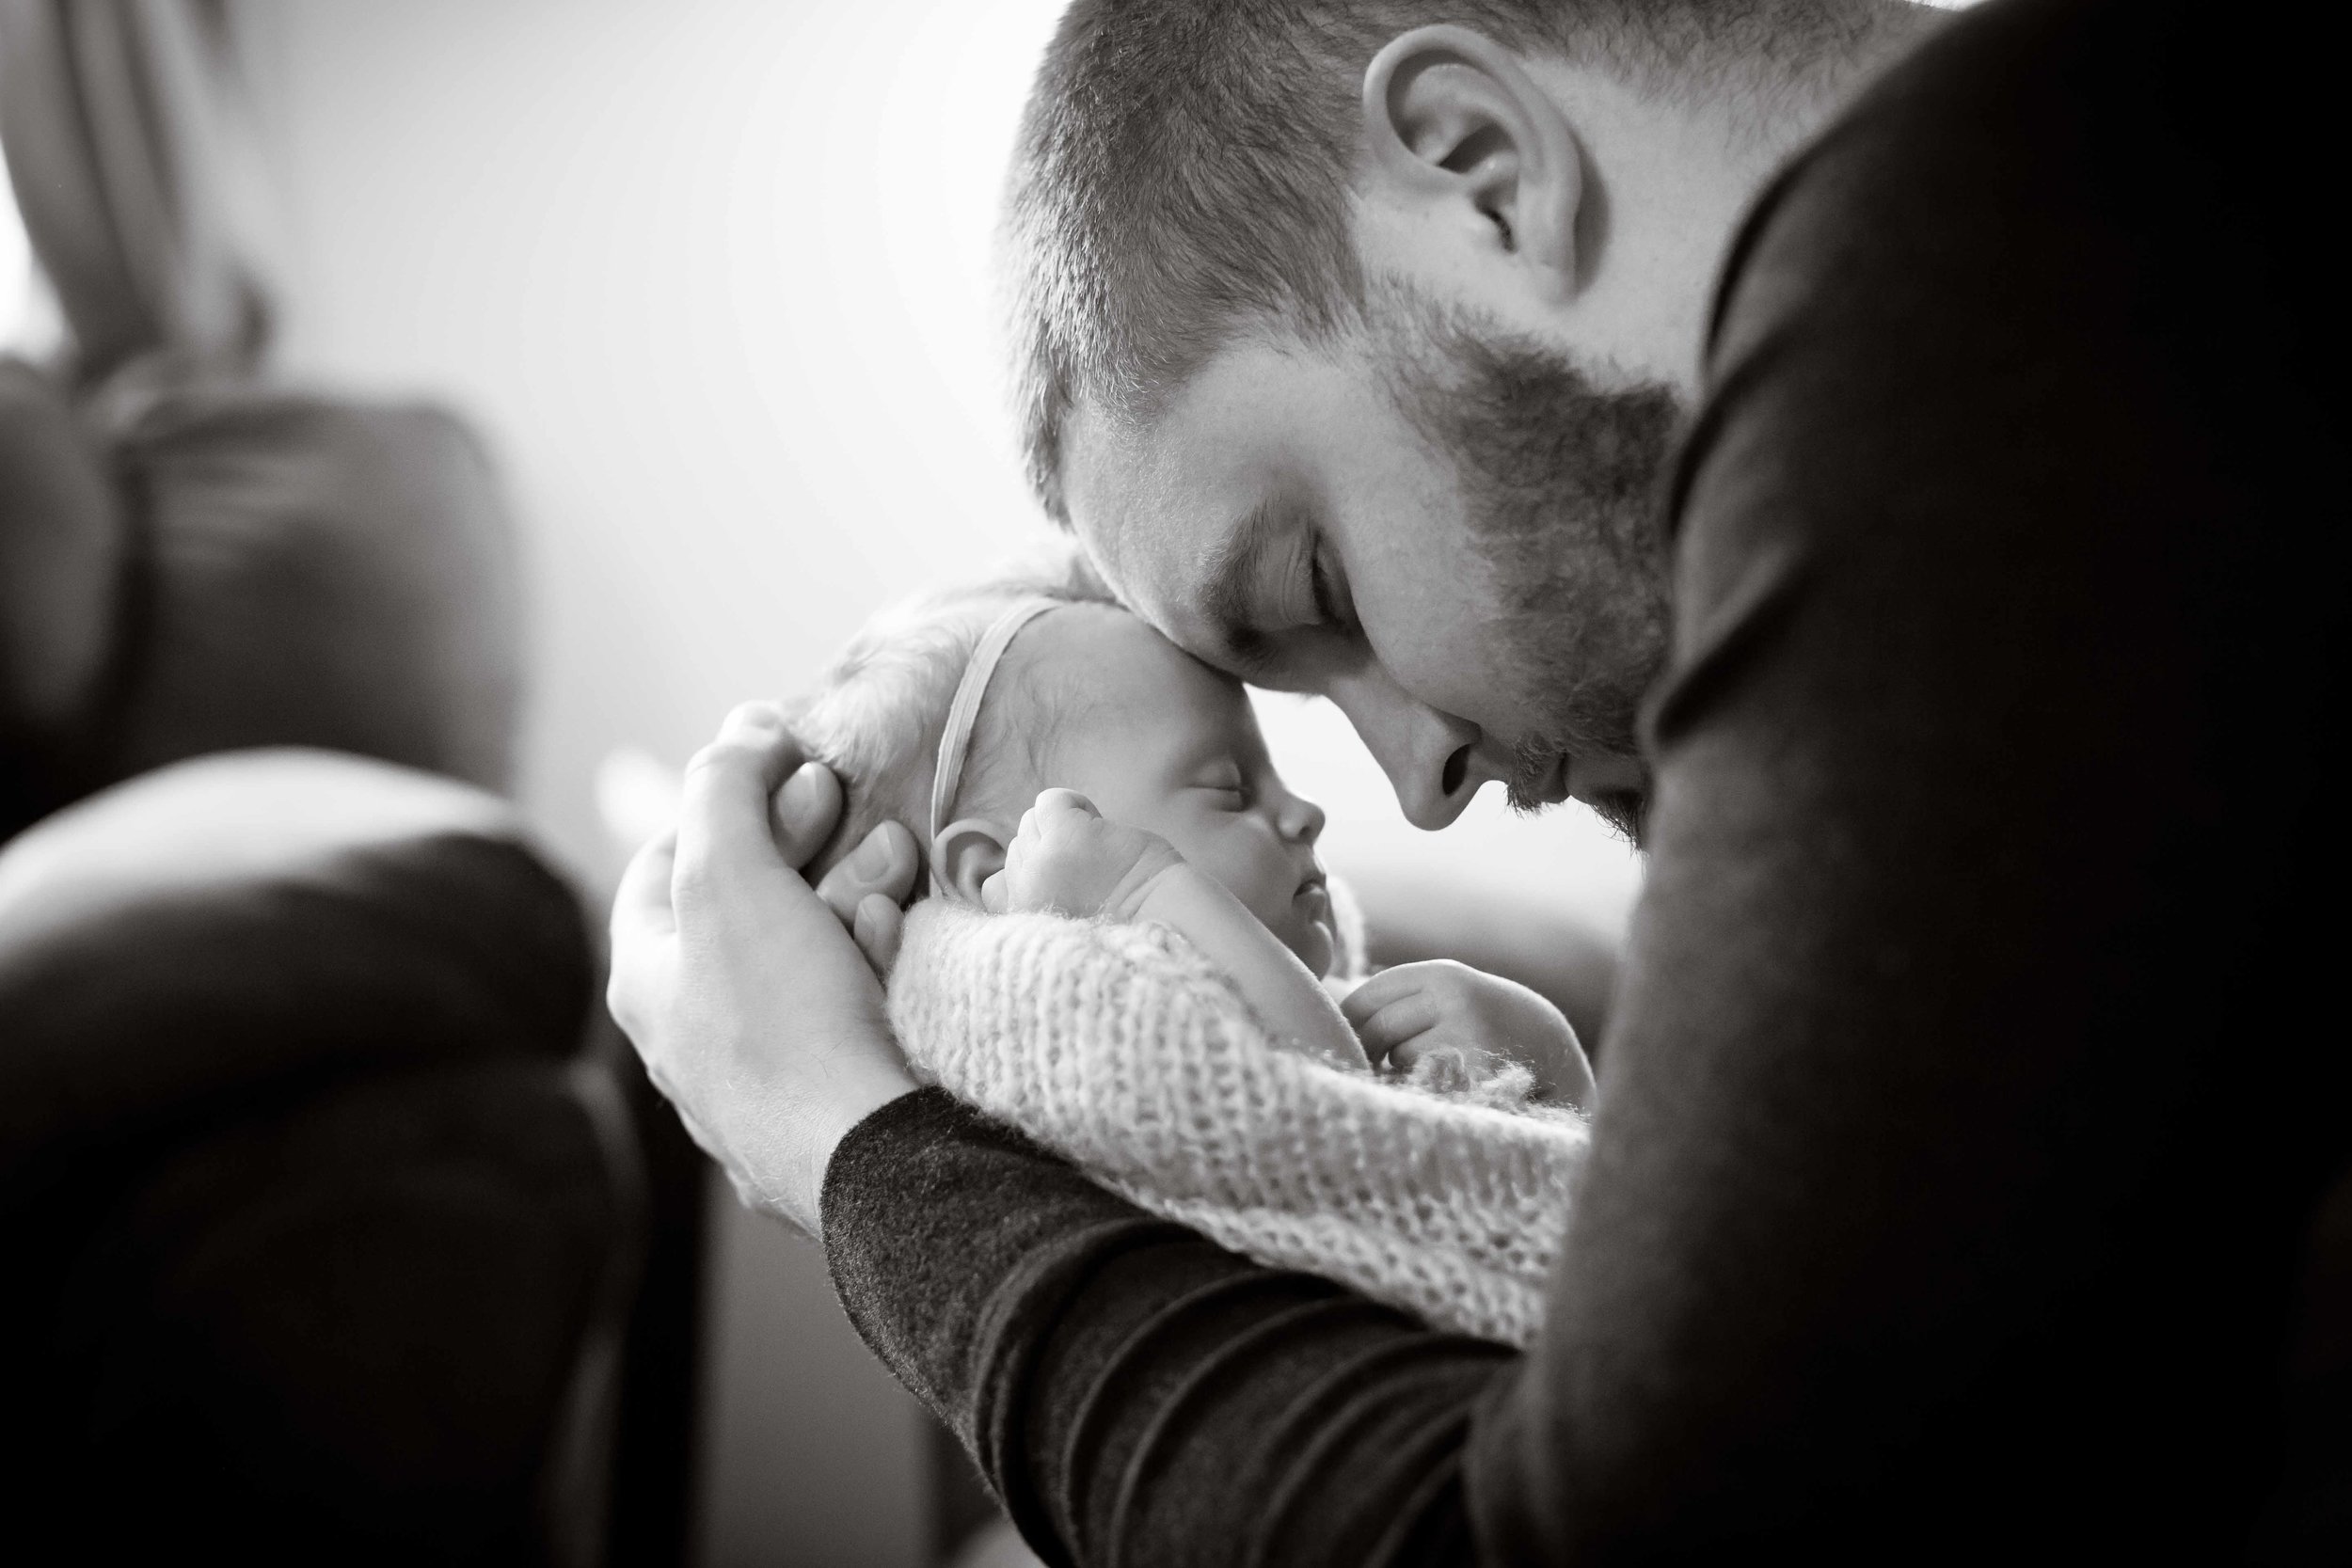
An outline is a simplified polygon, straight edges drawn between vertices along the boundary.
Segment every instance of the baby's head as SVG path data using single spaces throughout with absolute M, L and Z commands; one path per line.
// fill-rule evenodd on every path
M 1337 936 L 1329 894 L 1314 850 L 1324 814 L 1282 785 L 1240 685 L 1188 657 L 1074 570 L 1041 572 L 916 601 L 872 622 L 839 657 L 795 725 L 845 785 L 844 820 L 813 872 L 820 873 L 882 821 L 897 819 L 926 838 L 940 735 L 974 650 L 1009 608 L 1031 596 L 1054 602 L 1015 632 L 985 689 L 959 784 L 940 820 L 950 829 L 923 847 L 935 880 L 974 902 L 1041 789 L 1066 786 L 1089 797 L 1106 818 L 1162 835 L 1192 864 L 1222 884 L 1319 975 L 1332 968 Z

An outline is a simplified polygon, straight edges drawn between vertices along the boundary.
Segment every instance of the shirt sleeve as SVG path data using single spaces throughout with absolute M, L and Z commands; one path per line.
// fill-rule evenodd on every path
M 1089 1563 L 1604 1562 L 1723 1557 L 1762 1544 L 1820 1559 L 1992 1560 L 2031 1538 L 2038 1555 L 2106 1561 L 2232 1558 L 2276 1452 L 2278 1354 L 2304 1221 L 2344 1144 L 2341 1053 L 2313 1047 L 2331 930 L 2288 915 L 2348 875 L 2325 803 L 2336 756 L 2345 560 L 2341 428 L 2243 180 L 2170 84 L 2222 46 L 2184 5 L 1989 5 L 1901 68 L 1770 192 L 1735 250 L 1672 503 L 1677 640 L 1649 719 L 1656 780 L 1649 873 L 1602 1058 L 1599 1107 L 1542 1336 L 1525 1356 L 1428 1332 L 1311 1278 L 1259 1269 L 1124 1206 L 934 1094 L 898 1101 L 850 1134 L 831 1169 L 824 1218 L 837 1280 L 867 1340 L 971 1442 L 1031 1542 Z M 2249 821 L 2285 836 L 2235 847 Z
M 1407 1318 L 1311 1275 L 1262 1268 L 1118 1199 L 1017 1135 L 931 1088 L 892 1102 L 852 1131 L 834 1154 L 824 1191 L 825 1241 L 844 1306 L 871 1348 L 962 1440 L 1032 1545 L 1054 1563 L 1362 1565 L 1470 1560 L 1457 1468 L 1470 1408 L 1518 1358 L 1500 1345 L 1423 1330 Z

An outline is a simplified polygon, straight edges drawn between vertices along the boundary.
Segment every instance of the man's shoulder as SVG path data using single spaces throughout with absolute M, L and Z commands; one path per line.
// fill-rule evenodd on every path
M 2279 59 L 2278 40 L 2180 0 L 1994 0 L 1955 17 L 1872 84 L 1768 184 L 1727 256 L 1717 295 L 1709 356 L 1720 364 L 1799 297 L 1858 285 L 1898 309 L 1932 298 L 1947 310 L 1979 280 L 2030 267 L 2111 265 L 2148 280 L 2151 268 L 2190 279 L 2201 225 L 2187 214 L 2225 209 L 2233 238 L 2271 236 L 2288 252 L 2312 214 L 2281 151 L 2303 141 L 2322 98 L 2300 84 L 2310 63 Z
M 2022 189 L 2053 166 L 2080 170 L 2133 150 L 2148 135 L 2212 146 L 2241 129 L 2215 123 L 2207 88 L 2236 71 L 2246 54 L 2243 31 L 2219 33 L 2204 10 L 2183 0 L 1993 0 L 1960 13 L 1882 73 L 1793 163 L 1792 174 L 1813 166 L 1869 165 L 1890 158 L 1904 166 L 1974 170 Z M 2115 169 L 2145 166 L 2144 148 Z

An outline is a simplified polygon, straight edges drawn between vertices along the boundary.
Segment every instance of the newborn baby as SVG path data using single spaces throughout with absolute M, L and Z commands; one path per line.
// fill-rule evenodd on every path
M 1321 981 L 1352 968 L 1352 942 L 1315 849 L 1324 816 L 1275 772 L 1244 690 L 1074 579 L 1043 578 L 930 598 L 878 620 L 838 659 L 797 727 L 844 782 L 844 817 L 821 866 L 887 817 L 917 826 L 930 875 L 890 982 L 893 1023 L 917 1071 L 1052 1147 L 1126 1196 L 1264 1260 L 1329 1274 L 1444 1325 L 1518 1341 L 1533 1331 L 1540 1287 L 1584 1132 L 1573 1110 L 1592 1088 L 1582 1052 L 1559 1011 L 1526 988 L 1451 962 L 1396 966 L 1335 996 Z

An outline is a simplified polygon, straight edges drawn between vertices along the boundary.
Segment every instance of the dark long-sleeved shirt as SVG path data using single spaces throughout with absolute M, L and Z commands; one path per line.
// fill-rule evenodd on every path
M 2285 18 L 2156 0 L 2004 0 L 1957 20 L 1873 87 L 1768 189 L 1727 259 L 1708 342 L 1708 391 L 1668 499 L 1676 611 L 1672 665 L 1646 715 L 1656 779 L 1650 866 L 1603 1055 L 1600 1110 L 1541 1339 L 1525 1355 L 1433 1332 L 1320 1281 L 1256 1267 L 1122 1203 L 930 1091 L 878 1111 L 835 1153 L 823 1202 L 840 1294 L 868 1343 L 967 1440 L 1025 1532 L 1050 1559 L 1097 1565 L 1625 1562 L 1771 1546 L 1829 1559 L 2230 1560 L 2259 1533 L 2275 1555 L 2297 1539 L 2280 1478 L 2343 1437 L 2307 1396 L 2341 1366 L 2291 1361 L 2312 1216 L 2352 1151 L 2336 970 L 2347 869 L 2339 813 L 2348 562 L 2343 406 L 2327 194 L 2341 184 L 2318 58 Z

